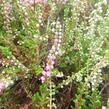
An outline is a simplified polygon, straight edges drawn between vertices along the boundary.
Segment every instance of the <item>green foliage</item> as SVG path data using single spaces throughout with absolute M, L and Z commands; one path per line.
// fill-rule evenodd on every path
M 109 109 L 109 98 L 107 102 L 107 106 Z
M 32 100 L 33 98 L 34 104 L 37 106 L 35 107 L 39 107 L 38 108 L 47 106 L 48 102 L 49 104 L 49 99 L 46 97 L 49 97 L 49 93 L 47 89 L 47 85 L 46 84 L 42 84 L 40 87 L 39 92 L 37 92 L 33 95 Z
M 6 57 L 10 55 L 11 55 L 11 51 L 9 47 L 0 47 L 4 56 Z

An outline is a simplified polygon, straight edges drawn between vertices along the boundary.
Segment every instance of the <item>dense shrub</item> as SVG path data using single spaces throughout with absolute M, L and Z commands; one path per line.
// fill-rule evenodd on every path
M 108 77 L 109 77 L 109 37 L 109 7 L 107 1 L 85 0 L 47 0 L 1 0 L 0 3 L 0 106 L 9 109 L 49 109 L 47 108 L 54 109 L 100 109 L 102 105 L 108 105 L 109 92 L 104 90 L 108 90 L 109 81 Z M 103 95 L 105 92 L 107 95 Z

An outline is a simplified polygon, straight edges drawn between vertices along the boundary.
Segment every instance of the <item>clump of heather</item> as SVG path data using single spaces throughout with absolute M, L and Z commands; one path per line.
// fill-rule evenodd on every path
M 75 0 L 1 0 L 0 3 L 0 68 L 0 108 L 31 109 L 68 109 L 72 108 L 79 109 L 77 108 L 86 109 L 93 109 L 97 108 L 106 107 L 109 97 L 108 89 L 109 75 L 108 71 L 109 69 L 109 31 L 109 8 L 107 0 L 98 1 L 94 0 L 81 0 L 83 1 Z

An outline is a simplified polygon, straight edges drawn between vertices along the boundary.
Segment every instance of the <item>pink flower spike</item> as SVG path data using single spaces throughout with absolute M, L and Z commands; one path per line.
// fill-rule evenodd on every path
M 46 76 L 49 77 L 50 77 L 51 73 L 50 72 L 46 72 Z
M 43 73 L 43 77 L 44 76 L 50 77 L 51 73 L 48 71 L 43 71 L 42 75 Z
M 43 84 L 45 81 L 45 77 L 43 75 L 40 79 Z
M 46 70 L 50 70 L 51 68 L 50 64 L 49 66 L 48 64 L 46 67 Z

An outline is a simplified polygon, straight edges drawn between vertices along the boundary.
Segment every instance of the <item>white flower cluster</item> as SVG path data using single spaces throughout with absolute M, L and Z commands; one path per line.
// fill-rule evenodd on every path
M 99 85 L 102 81 L 102 68 L 105 68 L 108 64 L 109 66 L 109 62 L 106 60 L 102 58 L 101 57 L 99 61 L 91 70 L 90 76 L 89 74 L 87 78 L 85 78 L 85 81 L 90 88 L 89 82 L 90 82 L 92 86 L 92 90 L 93 90 L 97 87 L 99 86 Z
M 11 4 L 12 1 L 3 0 L 3 11 L 2 12 L 4 20 L 4 27 L 6 30 L 7 34 L 11 34 L 12 33 L 11 24 L 10 24 L 13 19 L 12 12 L 12 2 Z
M 0 80 L 0 84 L 1 82 L 5 84 L 5 88 L 9 87 L 8 86 L 13 84 L 14 82 L 11 77 L 5 77 L 7 78 L 3 78 Z
M 56 22 L 51 23 L 56 26 L 56 28 L 52 28 L 52 30 L 51 30 L 54 34 L 55 35 L 54 38 L 54 42 L 52 47 L 50 51 L 50 54 L 49 55 L 53 54 L 58 55 L 59 53 L 60 48 L 62 41 L 63 31 L 61 22 L 59 20 Z
M 33 38 L 43 41 L 48 41 L 48 36 L 44 37 L 36 35 L 33 35 Z
M 58 3 L 65 4 L 69 1 L 67 0 L 56 0 L 57 3 L 60 4 Z
M 103 42 L 104 44 L 104 39 L 100 37 L 99 38 L 99 39 L 95 41 L 93 40 L 90 44 L 88 49 L 89 51 L 89 55 L 90 53 L 91 58 L 97 61 L 99 59 L 99 55 L 96 53 L 98 53 L 102 50 Z
M 12 56 L 7 58 L 10 58 L 12 63 L 19 68 L 20 68 L 27 73 L 29 72 L 29 69 L 22 64 L 18 59 L 15 58 L 17 57 Z
M 17 58 L 16 60 L 16 57 L 12 55 L 13 56 L 7 56 L 7 60 L 5 59 L 1 61 L 2 66 L 8 67 L 9 65 L 10 67 L 10 64 L 15 66 L 19 68 L 27 73 L 29 72 L 29 69 L 22 64 Z M 16 69 L 13 69 L 13 73 L 14 71 Z M 3 72 L 5 73 L 4 70 Z
M 2 94 L 3 90 L 4 90 L 14 83 L 14 81 L 10 78 L 12 77 L 8 77 L 0 79 L 0 94 Z
M 73 6 L 75 9 L 75 10 L 80 12 L 83 16 L 84 17 L 85 17 L 89 10 L 89 7 L 91 7 L 91 5 L 90 1 L 86 0 L 81 0 L 83 1 L 78 0 L 74 0 L 73 2 Z

